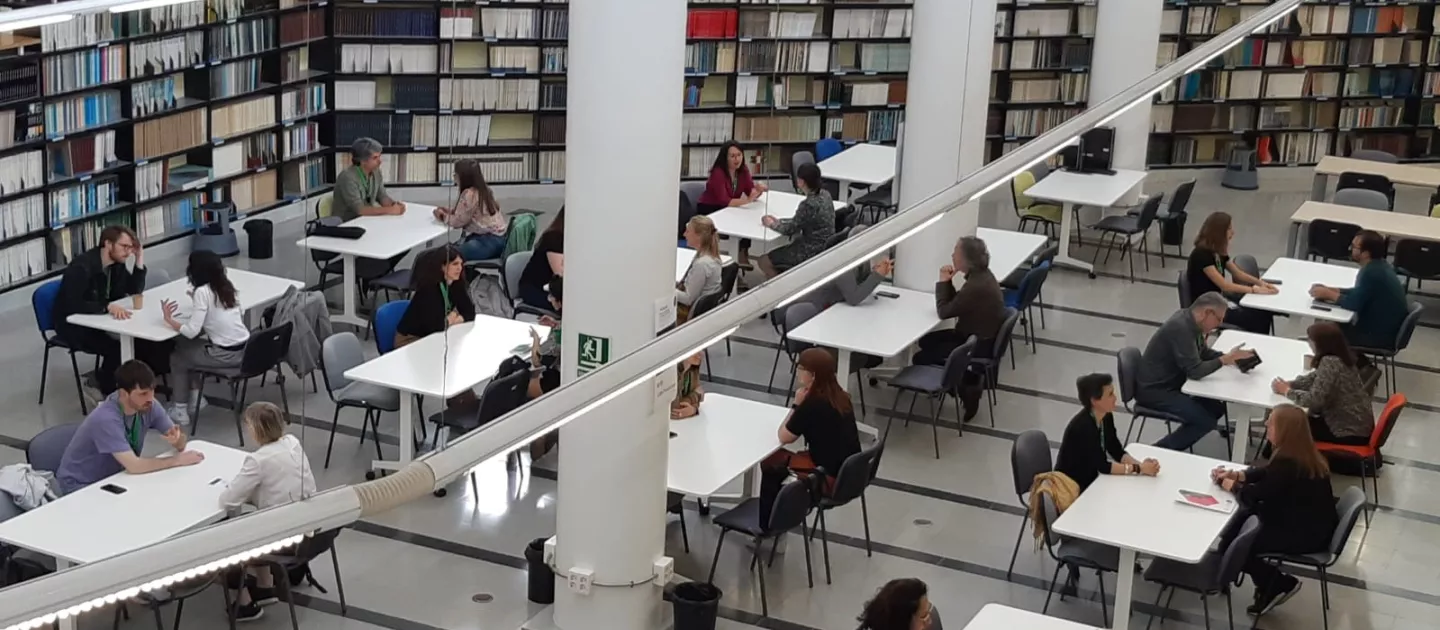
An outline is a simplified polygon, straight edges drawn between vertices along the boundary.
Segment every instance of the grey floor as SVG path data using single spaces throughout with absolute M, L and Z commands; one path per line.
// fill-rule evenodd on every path
M 1183 261 L 1152 259 L 1135 283 L 1121 277 L 1125 264 L 1113 258 L 1095 281 L 1075 272 L 1053 273 L 1045 289 L 1045 323 L 1035 349 L 1016 346 L 1017 370 L 1003 369 L 994 429 L 983 416 L 959 438 L 952 429 L 940 432 L 942 460 L 932 458 L 930 430 L 922 425 L 896 428 L 869 501 L 874 554 L 866 557 L 859 506 L 838 509 L 830 518 L 833 584 L 826 585 L 820 570 L 815 587 L 807 589 L 798 538 L 769 574 L 771 618 L 761 619 L 758 587 L 738 546 L 728 544 L 717 569 L 725 628 L 850 629 L 863 602 L 887 579 L 905 576 L 924 578 L 951 627 L 958 628 L 985 603 L 994 601 L 1039 611 L 1053 565 L 1024 544 L 1010 580 L 1004 573 L 1021 519 L 1010 479 L 1009 452 L 1014 436 L 1027 429 L 1042 429 L 1055 442 L 1074 409 L 1072 380 L 1084 372 L 1114 370 L 1113 352 L 1124 345 L 1143 345 L 1154 327 L 1176 307 L 1174 275 Z M 526 541 L 554 533 L 556 476 L 542 459 L 529 475 L 513 476 L 499 463 L 479 469 L 479 493 L 458 484 L 446 499 L 423 499 L 352 526 L 338 541 L 349 611 L 342 617 L 334 588 L 328 595 L 307 589 L 299 601 L 301 625 L 319 629 L 515 629 L 539 610 L 526 602 L 522 550 Z M 1377 514 L 1369 528 L 1362 521 L 1333 575 L 1331 627 L 1336 630 L 1403 630 L 1433 627 L 1440 604 L 1440 495 L 1424 488 L 1440 481 L 1440 457 L 1425 444 L 1440 444 L 1440 338 L 1440 320 L 1430 316 L 1401 360 L 1400 387 L 1412 400 L 1390 442 Z M 0 314 L 0 342 L 12 350 L 0 357 L 0 370 L 15 377 L 0 381 L 0 406 L 11 410 L 0 423 L 0 464 L 23 460 L 23 442 L 46 426 L 80 419 L 69 368 L 61 353 L 53 356 L 46 404 L 36 405 L 41 347 L 27 309 Z M 1309 192 L 1308 171 L 1265 169 L 1263 192 L 1235 192 L 1216 186 L 1216 171 L 1154 173 L 1151 190 L 1167 190 L 1191 175 L 1201 180 L 1190 205 L 1192 234 L 1208 212 L 1224 209 L 1238 218 L 1235 251 L 1253 253 L 1265 265 L 1283 251 L 1288 216 Z M 714 350 L 711 391 L 780 402 L 764 391 L 777 339 L 767 323 L 756 320 L 733 338 L 733 354 Z M 360 481 L 374 447 L 359 444 L 360 413 L 342 412 L 332 465 L 317 476 L 321 487 Z M 312 463 L 323 462 L 332 409 L 326 397 L 292 382 L 286 388 Z M 718 532 L 692 509 L 686 514 L 692 553 L 681 548 L 679 527 L 672 517 L 668 545 L 682 575 L 704 575 Z M 1156 614 L 1170 627 L 1204 627 L 1207 620 L 1197 597 L 1181 594 L 1166 610 L 1152 606 L 1156 590 L 1138 583 L 1135 625 Z M 1319 585 L 1308 579 L 1299 595 L 1260 623 L 1265 628 L 1301 630 L 1320 627 Z M 316 281 L 315 269 L 289 244 L 300 223 L 278 225 L 279 258 L 263 261 L 238 260 L 234 265 Z M 1094 577 L 1084 578 L 1081 598 L 1051 605 L 1051 614 L 1100 626 Z M 201 415 L 199 436 L 234 445 L 235 430 L 222 404 Z M 190 627 L 220 628 L 219 592 L 202 595 L 184 613 Z M 986 204 L 981 224 L 1012 229 L 1016 221 L 1007 204 Z M 560 197 L 513 197 L 501 192 L 501 205 L 554 210 Z M 874 423 L 893 400 L 883 386 L 866 390 Z M 1428 192 L 1405 190 L 1398 199 L 1401 211 L 1420 212 Z M 288 622 L 281 604 L 252 628 L 284 628 Z M 382 421 L 387 452 L 395 451 L 396 419 L 388 414 Z M 1214 435 L 1201 444 L 1200 452 L 1223 457 L 1226 447 Z M 1242 614 L 1251 590 L 1248 584 L 1237 591 L 1237 624 L 1250 624 Z M 1209 608 L 1209 623 L 1227 627 L 1222 599 Z M 252 399 L 278 399 L 274 385 L 252 391 Z M 322 583 L 334 586 L 327 561 L 316 568 Z M 139 615 L 125 627 L 153 627 L 148 615 Z M 109 625 L 107 616 L 86 619 L 85 628 Z M 180 260 L 151 261 L 179 272 Z M 1336 477 L 1336 487 L 1354 484 L 1354 479 Z M 954 428 L 954 418 L 946 413 L 943 428 Z

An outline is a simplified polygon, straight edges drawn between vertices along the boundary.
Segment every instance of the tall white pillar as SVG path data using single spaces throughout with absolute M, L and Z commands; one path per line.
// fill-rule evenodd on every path
M 583 353 L 580 336 L 608 340 L 608 359 L 617 359 L 656 337 L 658 308 L 670 313 L 673 322 L 675 225 L 681 157 L 686 3 L 675 0 L 570 0 L 567 132 L 565 279 L 563 330 L 563 381 L 575 379 Z M 660 627 L 661 589 L 648 584 L 656 560 L 664 556 L 665 494 L 668 447 L 668 400 L 657 400 L 654 386 L 636 387 L 561 428 L 555 567 L 561 576 L 578 568 L 592 572 L 595 585 L 587 596 L 570 591 L 564 578 L 557 576 L 554 624 L 566 630 L 629 630 Z
M 1161 21 L 1165 3 L 1153 0 L 1102 0 L 1098 5 L 1088 102 L 1093 105 L 1120 93 L 1155 71 Z M 1110 124 L 1115 128 L 1115 142 L 1112 154 L 1112 168 L 1146 171 L 1151 114 L 1151 102 L 1147 101 L 1132 108 Z M 1126 205 L 1138 204 L 1139 186 L 1119 203 Z
M 957 182 L 962 176 L 983 167 L 985 130 L 988 109 L 996 0 L 915 0 L 912 24 L 909 85 L 917 87 L 907 94 L 898 201 L 901 211 Z M 907 288 L 932 292 L 938 279 L 937 268 L 950 263 L 953 246 L 959 237 L 974 234 L 978 224 L 979 203 L 968 203 L 948 212 L 940 222 L 900 243 L 895 275 L 897 285 Z

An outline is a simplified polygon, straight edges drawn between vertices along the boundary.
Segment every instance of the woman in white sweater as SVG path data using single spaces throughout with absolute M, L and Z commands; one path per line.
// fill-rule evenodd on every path
M 719 292 L 722 288 L 721 281 L 722 268 L 719 250 L 719 237 L 713 222 L 708 216 L 697 215 L 687 222 L 684 234 L 687 246 L 698 251 L 683 280 L 677 284 L 676 295 L 679 323 L 688 319 L 690 308 L 702 297 Z
M 259 448 L 246 457 L 239 472 L 218 498 L 221 506 L 233 512 L 247 505 L 262 509 L 305 499 L 317 491 L 309 460 L 299 440 L 286 432 L 287 421 L 281 409 L 272 403 L 256 402 L 247 407 L 243 415 L 245 427 L 250 438 Z M 253 570 L 246 577 L 243 589 L 233 577 L 229 585 L 232 590 L 237 590 L 237 620 L 253 620 L 263 616 L 260 607 L 278 601 L 270 570 Z
M 171 359 L 173 399 L 180 402 L 172 405 L 168 415 L 179 424 L 188 425 L 192 414 L 198 413 L 201 404 L 198 388 L 192 388 L 192 372 L 198 369 L 216 370 L 240 367 L 245 345 L 251 335 L 245 323 L 237 291 L 226 275 L 226 270 L 219 256 L 211 251 L 195 251 L 190 254 L 186 275 L 192 288 L 189 293 L 192 299 L 190 313 L 182 314 L 176 301 L 162 301 L 165 323 L 181 335 Z

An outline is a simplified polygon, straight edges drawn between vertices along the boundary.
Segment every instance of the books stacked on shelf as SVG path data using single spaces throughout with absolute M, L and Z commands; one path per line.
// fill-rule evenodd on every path
M 57 226 L 100 213 L 107 212 L 121 204 L 119 198 L 119 184 L 117 176 L 109 176 L 52 191 L 49 196 L 48 221 L 45 225 Z M 25 199 L 34 199 L 38 209 L 41 196 L 37 195 Z
M 486 154 L 447 154 L 442 156 L 439 166 L 439 179 L 443 182 L 454 182 L 454 163 L 464 159 L 472 159 L 478 161 L 482 174 L 487 182 L 519 182 L 536 180 L 535 167 L 536 157 L 534 153 L 490 153 Z
M 37 233 L 49 225 L 46 215 L 45 199 L 44 195 L 37 194 L 0 202 L 0 240 L 7 241 Z
M 281 93 L 280 110 L 280 117 L 282 121 L 293 121 L 315 116 L 326 111 L 326 83 L 310 83 L 303 87 Z
M 136 123 L 133 127 L 134 154 L 137 159 L 146 159 L 183 151 L 203 144 L 209 140 L 206 130 L 206 112 L 201 110 L 191 110 L 164 117 Z
M 334 7 L 334 23 L 335 35 L 342 37 L 422 38 L 427 39 L 436 38 L 438 31 L 438 15 L 436 7 L 410 6 L 405 3 L 395 3 L 397 7 L 378 8 L 374 5 L 341 5 Z
M 0 196 L 8 196 L 43 186 L 45 183 L 43 175 L 43 151 L 36 150 L 19 153 L 14 153 L 0 157 Z
M 565 180 L 565 153 L 561 151 L 543 151 L 539 153 L 537 178 L 543 183 L 548 183 Z
M 43 62 L 43 88 L 46 95 L 57 95 L 122 81 L 126 78 L 126 46 L 108 46 L 103 48 L 77 51 L 46 57 Z
M 43 115 L 40 111 L 41 104 L 37 103 L 32 103 L 13 108 L 0 109 L 0 151 L 21 144 L 27 144 L 43 137 L 44 131 Z
M 1088 99 L 1089 68 L 1093 54 L 1096 8 L 1093 3 L 1069 2 L 1041 2 L 1019 3 L 1000 1 L 995 16 L 995 41 L 992 53 L 992 72 L 985 158 L 989 162 L 1083 111 Z
M 75 258 L 98 245 L 100 233 L 109 225 L 122 225 L 133 227 L 133 217 L 126 213 L 110 213 L 100 215 L 94 220 L 73 223 L 52 229 L 49 233 L 51 269 L 62 268 Z M 20 247 L 33 246 L 31 240 L 21 245 L 0 250 L 0 255 L 8 260 L 14 250 Z M 44 272 L 31 267 L 25 279 Z M 35 252 L 27 250 L 27 258 Z M 44 248 L 40 247 L 40 252 L 44 253 Z
M 153 243 L 171 236 L 192 232 L 200 226 L 199 209 L 206 201 L 207 195 L 203 193 L 190 193 L 175 198 L 164 203 L 147 208 L 136 213 L 136 223 L 134 228 L 142 243 Z
M 13 66 L 0 69 L 0 102 L 7 103 L 31 99 L 39 96 L 40 88 L 37 78 L 39 74 L 39 66 L 34 63 L 23 62 L 19 65 Z
M 41 51 L 46 52 L 60 51 L 108 42 L 117 38 L 116 21 L 109 12 L 94 14 L 79 14 L 67 21 L 41 27 Z
M 439 181 L 436 177 L 437 156 L 433 153 L 395 153 L 387 156 L 381 164 L 381 172 L 383 180 L 387 185 L 413 183 L 432 185 Z M 337 175 L 350 165 L 348 160 L 336 160 L 336 167 L 334 171 Z
M 271 170 L 267 170 L 232 180 L 228 186 L 230 200 L 234 205 L 237 213 L 244 213 L 271 205 L 280 199 L 278 184 L 278 172 Z
M 341 53 L 338 72 L 344 73 L 407 74 L 436 74 L 438 67 L 437 47 L 433 45 L 401 44 L 343 44 L 340 49 Z
M 283 194 L 288 198 L 300 198 L 325 186 L 325 162 L 323 157 L 317 157 L 286 164 L 282 170 L 282 186 Z
M 537 79 L 454 79 L 442 78 L 439 82 L 439 105 L 441 109 L 492 111 L 534 111 L 540 107 L 540 95 L 541 81 Z
M 68 134 L 105 126 L 115 123 L 121 119 L 121 101 L 119 92 L 113 90 L 62 97 L 45 103 L 45 128 L 51 138 L 58 139 Z
M 77 137 L 49 144 L 46 149 L 46 161 L 49 167 L 48 177 L 50 182 L 54 182 L 91 175 L 104 170 L 119 162 L 116 156 L 116 133 L 113 129 L 99 133 Z
M 247 133 L 275 126 L 275 96 L 265 96 L 258 98 L 231 103 L 210 109 L 210 132 L 212 141 L 218 142 L 243 135 Z

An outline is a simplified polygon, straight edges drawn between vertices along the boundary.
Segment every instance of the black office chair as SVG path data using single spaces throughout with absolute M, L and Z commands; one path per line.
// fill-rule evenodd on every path
M 1146 271 L 1150 270 L 1147 232 L 1158 214 L 1160 205 L 1164 197 L 1164 193 L 1157 193 L 1146 199 L 1138 215 L 1115 215 L 1106 217 L 1091 227 L 1102 233 L 1101 242 L 1105 247 L 1107 264 L 1111 249 L 1115 249 L 1115 241 L 1124 239 L 1120 246 L 1122 260 L 1128 252 L 1132 254 L 1129 261 L 1130 279 L 1134 281 L 1133 249 L 1132 240 L 1137 235 L 1141 236 L 1141 251 L 1145 256 Z M 1098 260 L 1100 250 L 1097 248 L 1092 259 L 1092 265 Z
M 1241 571 L 1262 528 L 1259 516 L 1250 515 L 1242 524 L 1239 531 L 1222 552 L 1209 552 L 1196 565 L 1156 557 L 1144 571 L 1144 579 L 1161 585 L 1154 604 L 1159 608 L 1160 601 L 1168 589 L 1170 596 L 1164 605 L 1168 610 L 1176 590 L 1185 590 L 1200 595 L 1205 626 L 1209 630 L 1208 598 L 1212 595 L 1224 595 L 1227 603 L 1227 614 L 1231 627 L 1234 626 L 1232 586 L 1238 586 L 1243 578 Z
M 1165 423 L 1168 434 L 1171 430 L 1171 423 L 1184 423 L 1177 415 L 1148 408 L 1135 402 L 1135 394 L 1138 387 L 1138 374 L 1142 357 L 1140 350 L 1133 347 L 1125 347 L 1117 352 L 1117 366 L 1119 393 L 1123 406 L 1133 416 L 1126 435 L 1125 444 L 1131 443 L 1131 432 L 1135 433 L 1134 440 L 1141 440 L 1146 420 L 1153 418 Z M 1137 419 L 1139 423 L 1138 432 L 1135 426 Z M 1185 274 L 1181 272 L 1182 279 Z
M 1408 293 L 1411 280 L 1417 281 L 1417 289 L 1423 289 L 1423 281 L 1440 279 L 1440 242 L 1427 240 L 1406 238 L 1399 240 L 1395 245 L 1394 263 L 1397 273 L 1405 277 L 1405 285 Z
M 221 580 L 222 572 L 212 574 L 173 584 L 155 591 L 142 591 L 133 601 L 152 611 L 157 630 L 166 630 L 161 609 L 173 602 L 176 606 L 173 629 L 179 630 L 186 601 L 208 590 Z M 129 616 L 124 604 L 115 607 L 112 624 L 112 630 L 118 630 L 123 616 Z M 226 610 L 232 610 L 230 591 L 222 587 Z M 232 630 L 236 627 L 233 614 L 228 617 L 228 626 Z
M 733 531 L 751 536 L 753 543 L 751 566 L 759 575 L 763 617 L 768 617 L 768 602 L 765 585 L 765 569 L 760 560 L 764 541 L 773 541 L 770 561 L 773 561 L 779 538 L 799 527 L 804 545 L 809 586 L 813 589 L 813 573 L 806 521 L 815 504 L 813 488 L 819 476 L 812 476 L 808 479 L 795 481 L 785 484 L 775 498 L 768 523 L 760 523 L 760 501 L 759 497 L 749 498 L 734 508 L 715 517 L 712 521 L 722 529 L 706 582 L 713 583 L 716 569 L 726 534 Z
M 310 563 L 327 551 L 331 556 L 340 608 L 340 616 L 345 616 L 348 611 L 338 559 L 338 550 L 334 544 L 341 530 L 334 529 L 310 534 L 296 546 L 273 554 L 268 554 L 246 562 L 243 566 L 257 566 L 269 568 L 277 577 L 277 584 L 280 588 L 280 599 L 287 603 L 293 630 L 300 630 L 296 615 L 292 587 L 299 586 L 301 580 L 324 595 L 329 592 L 317 582 L 310 570 Z M 233 623 L 236 608 L 231 608 L 230 617 Z
M 1045 262 L 1031 268 L 1027 273 L 1019 288 L 1006 296 L 1009 303 L 1012 294 L 1015 303 L 1008 305 L 1018 310 L 1021 314 L 1020 323 L 1023 327 L 1023 331 L 1032 348 L 1032 353 L 1037 352 L 1033 323 L 1034 306 L 1038 299 L 1041 290 L 1048 277 L 1051 267 L 1051 262 Z
M 987 354 L 981 348 L 971 357 L 971 365 L 981 368 L 983 375 L 983 386 L 988 395 L 989 413 L 992 427 L 994 425 L 994 410 L 997 400 L 995 389 L 998 385 L 998 376 L 1001 363 L 1011 348 L 1014 329 L 1020 317 L 1019 310 L 1007 307 L 1006 316 Z M 1015 360 L 1012 352 L 1012 369 L 1016 368 Z
M 260 377 L 272 369 L 277 372 L 276 379 L 284 412 L 289 417 L 288 401 L 284 389 L 284 375 L 280 368 L 287 355 L 293 330 L 293 323 L 287 323 L 251 333 L 243 351 L 240 369 L 213 370 L 197 369 L 196 373 L 202 374 L 200 396 L 204 396 L 205 376 L 211 376 L 230 384 L 232 408 L 241 446 L 245 444 L 242 417 L 248 391 L 248 382 L 251 378 Z M 198 430 L 199 418 L 198 414 L 191 422 L 192 436 Z
M 1056 563 L 1055 571 L 1047 591 L 1047 595 L 1042 614 L 1048 613 L 1048 606 L 1055 589 L 1061 569 L 1069 567 L 1075 570 L 1094 570 L 1099 584 L 1102 611 L 1103 627 L 1110 627 L 1103 574 L 1107 572 L 1116 573 L 1119 562 L 1119 548 L 1077 538 L 1061 539 L 1059 535 L 1054 533 L 1052 526 L 1059 514 L 1049 494 L 1042 494 L 1041 526 L 1044 532 L 1043 542 L 1048 553 Z
M 1395 188 L 1391 180 L 1382 175 L 1352 172 L 1341 172 L 1337 178 L 1336 191 L 1354 188 L 1376 191 L 1384 195 L 1389 202 L 1389 209 L 1394 208 Z
M 831 571 L 828 550 L 828 528 L 825 517 L 827 511 L 847 505 L 858 498 L 861 504 L 863 525 L 865 534 L 867 557 L 872 555 L 867 506 L 865 500 L 865 493 L 878 472 L 878 464 L 885 442 L 881 440 L 870 447 L 846 458 L 835 477 L 836 481 L 829 495 L 820 494 L 816 507 L 817 516 L 809 531 L 812 538 L 818 530 L 822 538 L 822 551 L 826 572 L 826 583 L 831 585 Z M 822 466 L 818 470 L 821 475 L 829 475 Z
M 1010 579 L 1020 546 L 1025 536 L 1029 522 L 1029 504 L 1027 497 L 1034 482 L 1034 476 L 1053 471 L 1053 462 L 1048 439 L 1043 431 L 1031 429 L 1021 433 L 1012 444 L 1011 455 L 1012 473 L 1015 492 L 1022 509 L 1022 520 L 1010 562 L 1007 568 L 1006 579 Z
M 1265 554 L 1261 558 L 1276 565 L 1291 564 L 1313 569 L 1318 573 L 1321 586 L 1323 628 L 1328 629 L 1328 615 L 1329 603 L 1328 588 L 1329 578 L 1328 569 L 1334 565 L 1342 555 L 1366 501 L 1365 494 L 1360 488 L 1352 486 L 1343 491 L 1336 504 L 1336 509 L 1339 519 L 1327 550 L 1309 554 Z
M 908 391 L 912 393 L 912 400 L 904 420 L 907 427 L 913 414 L 913 409 L 920 393 L 930 398 L 932 408 L 932 429 L 935 457 L 940 458 L 938 443 L 938 419 L 947 397 L 954 397 L 958 419 L 964 415 L 960 412 L 960 392 L 965 374 L 972 361 L 972 356 L 978 344 L 978 339 L 972 335 L 965 342 L 951 351 L 943 367 L 934 365 L 908 365 L 888 381 L 889 385 L 903 392 Z M 901 394 L 897 393 L 895 399 L 895 408 L 890 415 L 882 439 L 886 440 L 900 403 Z M 958 423 L 957 430 L 963 436 L 962 423 Z M 937 398 L 939 405 L 934 404 Z
M 1187 270 L 1180 270 L 1177 275 L 1177 290 L 1180 308 L 1187 309 L 1192 305 L 1194 298 Z
M 795 374 L 799 354 L 813 345 L 789 340 L 789 333 L 819 313 L 818 307 L 813 303 L 801 301 L 789 305 L 783 309 L 772 310 L 772 319 L 779 319 L 778 325 L 782 343 L 777 347 L 769 381 L 767 381 L 767 392 L 771 391 L 778 367 L 778 363 L 782 353 L 786 355 L 792 364 L 790 381 L 787 392 L 786 402 L 787 406 L 793 394 Z
M 336 260 L 340 255 L 339 253 L 309 249 L 309 254 L 312 262 L 319 272 L 319 281 L 317 287 L 321 290 L 325 289 L 328 276 L 332 274 L 338 275 L 343 274 L 342 262 Z M 339 216 L 327 216 L 315 219 L 307 223 L 307 234 L 311 225 L 322 225 L 331 227 L 340 226 L 344 222 Z
M 1352 240 L 1363 229 L 1357 225 L 1320 219 L 1311 221 L 1307 229 L 1308 248 L 1306 253 L 1307 259 L 1321 258 L 1322 262 L 1327 262 L 1331 259 L 1350 260 Z
M 1165 248 L 1170 245 L 1177 248 L 1176 256 L 1183 255 L 1183 238 L 1185 224 L 1188 218 L 1187 207 L 1195 185 L 1195 180 L 1189 180 L 1177 186 L 1169 203 L 1158 212 L 1155 218 L 1155 225 L 1159 227 L 1160 245 L 1160 259 L 1162 267 L 1165 267 Z M 1142 210 L 1130 210 L 1127 215 L 1138 216 Z
M 674 492 L 667 491 L 666 508 L 666 514 L 674 514 L 678 516 L 680 526 L 682 534 L 683 547 L 686 554 L 690 553 L 690 547 L 688 539 L 688 532 L 684 512 L 683 494 Z
M 1408 312 L 1397 332 L 1394 343 L 1381 347 L 1363 347 L 1357 346 L 1353 348 L 1355 353 L 1373 357 L 1382 368 L 1386 386 L 1386 396 L 1392 394 L 1397 388 L 1396 380 L 1398 376 L 1396 367 L 1395 359 L 1399 352 L 1407 348 L 1424 308 L 1420 302 L 1412 302 L 1409 306 Z
M 699 297 L 691 306 L 688 317 L 687 322 L 695 319 L 707 313 L 717 307 L 723 302 L 725 295 L 723 291 Z M 710 365 L 710 357 L 707 346 L 703 351 L 705 368 L 713 380 L 713 371 Z
M 427 420 L 437 426 L 433 444 L 437 450 L 446 449 L 451 431 L 463 434 L 479 429 L 494 420 L 522 406 L 527 401 L 530 376 L 527 370 L 518 370 L 503 376 L 492 377 L 483 390 L 477 406 L 448 408 L 430 416 Z M 469 475 L 473 493 L 478 496 L 478 483 L 473 468 Z M 444 497 L 448 492 L 443 487 L 433 492 L 436 497 Z

